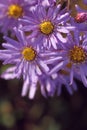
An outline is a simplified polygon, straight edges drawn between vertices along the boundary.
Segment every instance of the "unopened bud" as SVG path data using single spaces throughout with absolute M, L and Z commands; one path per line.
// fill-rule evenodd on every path
M 87 13 L 83 12 L 81 13 L 77 13 L 76 18 L 75 16 L 75 21 L 78 23 L 82 23 L 86 21 L 87 19 Z

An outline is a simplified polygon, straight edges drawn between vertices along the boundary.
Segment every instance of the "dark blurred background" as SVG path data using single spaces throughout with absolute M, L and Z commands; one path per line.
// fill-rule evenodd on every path
M 3 79 L 0 79 L 0 130 L 87 130 L 87 88 L 84 87 L 83 84 L 77 81 L 78 90 L 72 95 L 69 95 L 69 94 L 65 88 L 63 87 L 62 91 L 61 96 L 57 96 L 56 94 L 52 97 L 45 98 L 41 95 L 40 90 L 38 87 L 34 100 L 30 100 L 27 96 L 25 97 L 21 97 L 22 84 L 23 82 L 21 79 L 20 81 L 16 79 L 7 81 Z M 81 0 L 77 0 L 71 3 L 71 8 L 74 10 L 72 14 L 75 16 L 74 4 L 77 3 L 82 7 L 82 8 L 87 9 L 87 6 L 83 4 Z M 5 68 L 4 66 L 4 69 L 1 62 L 0 65 L 0 72 L 2 72 Z M 1 33 L 0 35 L 0 41 L 2 44 L 3 40 L 2 38 L 3 36 Z
M 4 79 L 0 79 L 0 130 L 87 130 L 87 88 L 84 87 L 82 83 L 78 82 L 77 81 L 78 89 L 73 95 L 69 95 L 69 94 L 65 88 L 63 87 L 62 91 L 61 96 L 57 96 L 45 98 L 41 95 L 39 88 L 38 89 L 36 93 L 35 98 L 32 100 L 28 99 L 28 97 L 21 97 L 22 81 L 19 81 L 15 79 L 13 80 L 5 81 Z

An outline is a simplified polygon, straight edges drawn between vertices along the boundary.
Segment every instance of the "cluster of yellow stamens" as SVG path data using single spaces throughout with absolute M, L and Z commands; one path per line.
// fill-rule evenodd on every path
M 32 61 L 35 60 L 36 56 L 36 51 L 31 47 L 27 47 L 23 49 L 22 52 L 23 58 L 28 61 Z
M 41 23 L 40 26 L 40 30 L 43 34 L 48 35 L 52 33 L 54 29 L 54 26 L 52 22 L 48 21 L 45 21 Z
M 23 8 L 20 6 L 16 4 L 13 4 L 8 7 L 8 12 L 7 13 L 9 17 L 13 17 L 13 18 L 17 19 L 23 15 Z
M 70 60 L 75 63 L 80 63 L 85 61 L 86 59 L 86 55 L 87 55 L 85 51 L 82 47 L 78 46 L 74 46 L 73 49 L 70 50 L 69 53 Z

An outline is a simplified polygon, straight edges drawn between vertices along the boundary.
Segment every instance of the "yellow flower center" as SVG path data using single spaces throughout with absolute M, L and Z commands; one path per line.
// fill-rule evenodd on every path
M 41 23 L 40 26 L 40 31 L 44 34 L 48 35 L 52 33 L 54 28 L 54 25 L 49 21 L 45 21 Z
M 27 47 L 23 49 L 22 54 L 25 60 L 29 61 L 33 61 L 36 57 L 36 51 L 31 47 Z
M 85 61 L 86 59 L 86 55 L 87 55 L 83 48 L 78 46 L 74 46 L 74 48 L 70 50 L 69 55 L 71 61 L 75 63 L 80 63 Z
M 23 11 L 22 7 L 16 4 L 12 4 L 14 5 L 10 5 L 8 9 L 8 13 L 7 14 L 11 17 L 16 18 L 16 19 L 22 16 L 23 15 Z

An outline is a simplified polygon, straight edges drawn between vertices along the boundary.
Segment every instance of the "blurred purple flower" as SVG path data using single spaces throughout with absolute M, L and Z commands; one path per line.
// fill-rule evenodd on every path
M 1 30 L 3 33 L 7 33 L 8 30 L 12 31 L 12 30 L 14 26 L 18 27 L 19 21 L 18 23 L 18 18 L 20 18 L 24 16 L 25 15 L 29 15 L 30 11 L 29 13 L 29 7 L 32 7 L 30 6 L 36 3 L 36 0 L 33 0 L 33 3 L 28 1 L 22 0 L 0 0 L 0 20 Z

